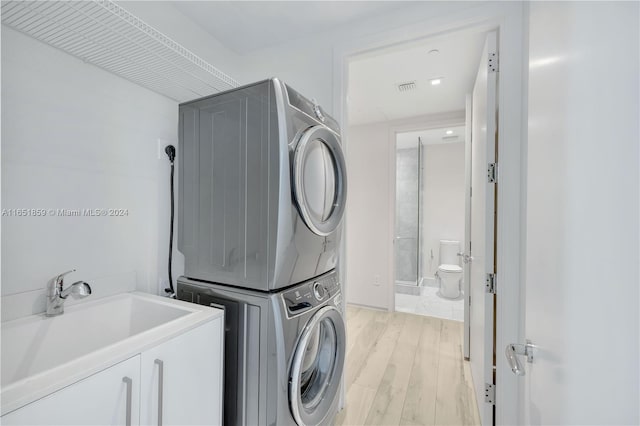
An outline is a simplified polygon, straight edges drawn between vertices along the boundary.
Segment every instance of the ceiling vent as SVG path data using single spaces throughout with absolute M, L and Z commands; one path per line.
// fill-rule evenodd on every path
M 414 90 L 416 88 L 416 84 L 415 81 L 411 81 L 409 82 L 405 82 L 397 84 L 398 91 L 403 92 Z

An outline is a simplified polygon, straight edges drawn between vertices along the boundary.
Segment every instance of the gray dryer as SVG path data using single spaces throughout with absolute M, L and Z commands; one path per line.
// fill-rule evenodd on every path
M 275 78 L 186 103 L 180 105 L 178 247 L 185 257 L 185 274 L 188 278 L 264 291 L 284 288 L 326 273 L 336 267 L 346 196 L 346 174 L 339 125 L 319 107 Z

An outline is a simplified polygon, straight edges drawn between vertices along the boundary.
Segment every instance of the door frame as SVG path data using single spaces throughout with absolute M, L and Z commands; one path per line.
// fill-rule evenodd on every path
M 393 122 L 389 125 L 388 134 L 389 182 L 388 206 L 390 219 L 389 224 L 389 231 L 393 237 L 390 243 L 391 250 L 389 274 L 388 279 L 391 284 L 388 287 L 389 300 L 388 311 L 395 311 L 395 279 L 396 275 L 395 260 L 395 228 L 396 216 L 395 212 L 396 208 L 396 154 L 397 138 L 398 134 L 417 131 L 462 126 L 465 124 L 465 118 L 460 112 L 455 112 L 440 114 L 436 114 L 408 119 L 407 123 L 401 124 L 397 122 Z
M 499 144 L 498 149 L 499 167 L 497 240 L 497 261 L 501 266 L 497 274 L 498 297 L 496 319 L 496 342 L 497 346 L 496 373 L 496 424 L 517 424 L 522 405 L 522 391 L 516 376 L 512 374 L 501 351 L 508 343 L 520 341 L 524 334 L 521 311 L 524 307 L 521 296 L 522 292 L 523 253 L 525 224 L 524 219 L 526 198 L 524 194 L 526 155 L 524 144 L 527 129 L 523 125 L 525 83 L 524 79 L 526 43 L 524 6 L 517 2 L 498 2 L 464 7 L 442 12 L 420 22 L 407 25 L 400 28 L 356 39 L 334 47 L 333 58 L 333 114 L 342 125 L 343 146 L 347 151 L 347 166 L 348 162 L 348 121 L 346 100 L 348 80 L 348 65 L 351 57 L 370 51 L 395 45 L 467 30 L 497 30 L 500 56 L 498 81 L 500 114 L 498 125 Z M 340 264 L 340 279 L 344 286 L 348 264 L 346 257 L 346 232 L 341 244 Z M 393 236 L 391 222 L 387 228 L 389 242 Z M 350 224 L 345 220 L 345 229 Z M 485 403 L 478 400 L 478 405 Z
M 465 101 L 465 145 L 464 149 L 465 171 L 465 212 L 464 237 L 465 247 L 462 248 L 462 253 L 471 254 L 470 246 L 471 236 L 471 204 L 472 162 L 472 93 L 467 93 Z M 464 299 L 465 306 L 464 313 L 463 344 L 463 355 L 466 361 L 470 360 L 470 309 L 471 305 L 470 292 L 471 288 L 470 286 L 471 268 L 468 261 L 463 264 L 463 277 Z

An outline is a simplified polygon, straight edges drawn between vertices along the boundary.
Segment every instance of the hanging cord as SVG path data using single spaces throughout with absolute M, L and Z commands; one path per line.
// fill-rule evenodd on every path
M 164 149 L 169 158 L 170 162 L 170 204 L 170 227 L 169 242 L 168 265 L 168 274 L 169 288 L 165 288 L 165 292 L 172 298 L 176 297 L 173 284 L 172 271 L 172 257 L 173 245 L 174 223 L 174 162 L 176 154 L 175 146 L 169 145 Z

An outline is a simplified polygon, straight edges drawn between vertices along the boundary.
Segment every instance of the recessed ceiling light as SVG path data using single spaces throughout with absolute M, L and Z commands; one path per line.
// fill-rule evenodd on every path
M 453 133 L 453 131 L 451 130 L 447 130 L 446 133 L 448 135 L 452 135 Z
M 439 54 L 439 50 L 437 49 L 433 49 L 428 51 L 428 54 L 432 55 L 436 55 Z
M 441 78 L 430 79 L 431 85 L 437 85 L 441 84 L 442 80 Z

